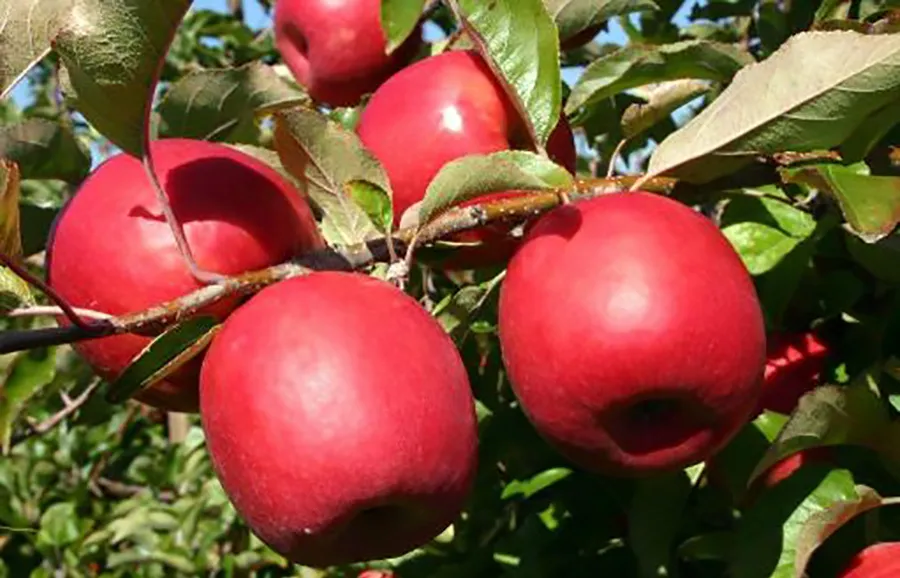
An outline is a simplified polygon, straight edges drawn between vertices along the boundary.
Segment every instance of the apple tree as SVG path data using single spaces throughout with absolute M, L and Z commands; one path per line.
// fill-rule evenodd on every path
M 900 435 L 900 38 L 900 7 L 892 0 L 797 2 L 697 0 L 0 0 L 0 577 L 491 577 L 873 578 L 900 573 Z

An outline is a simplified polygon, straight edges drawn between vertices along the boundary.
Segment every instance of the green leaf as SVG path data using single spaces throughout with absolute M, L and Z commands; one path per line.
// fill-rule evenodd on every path
M 505 500 L 513 497 L 520 496 L 524 499 L 528 499 L 539 492 L 564 479 L 571 475 L 572 471 L 567 468 L 553 468 L 542 472 L 526 480 L 515 480 L 509 483 L 504 487 L 501 498 Z
M 69 127 L 59 123 L 37 118 L 32 118 L 19 123 L 0 128 L 0 156 L 18 163 L 23 179 L 53 179 L 78 184 L 86 177 L 91 168 L 90 153 L 76 138 Z
M 161 135 L 191 138 L 203 140 L 232 141 L 241 134 L 241 128 L 254 125 L 257 116 L 298 105 L 309 103 L 309 98 L 297 84 L 281 77 L 271 67 L 259 62 L 254 62 L 239 68 L 219 69 L 198 71 L 183 77 L 170 88 L 158 108 L 161 120 L 160 131 Z
M 900 235 L 896 234 L 890 235 L 878 242 L 870 244 L 865 242 L 854 235 L 847 234 L 845 241 L 846 248 L 855 261 L 862 265 L 866 270 L 878 279 L 894 285 L 900 285 Z
M 513 190 L 534 191 L 568 187 L 573 183 L 573 177 L 567 170 L 543 156 L 525 151 L 502 151 L 487 155 L 472 155 L 455 160 L 445 165 L 430 183 L 419 209 L 419 223 L 424 224 L 441 212 L 461 202 L 488 194 Z
M 81 532 L 75 502 L 60 502 L 52 505 L 43 512 L 40 522 L 40 531 L 38 535 L 38 542 L 57 548 L 64 547 L 75 542 L 79 539 Z
M 489 280 L 476 285 L 467 285 L 455 293 L 449 295 L 434 308 L 433 315 L 439 322 L 446 332 L 458 340 L 465 336 L 470 328 L 470 323 L 475 315 L 481 310 L 490 296 L 500 285 L 505 275 L 501 272 Z
M 348 182 L 346 186 L 349 195 L 359 207 L 363 210 L 380 233 L 389 235 L 393 222 L 393 210 L 391 197 L 385 190 L 369 182 L 360 180 Z
M 322 228 L 326 238 L 331 244 L 346 245 L 358 243 L 380 236 L 379 231 L 367 213 L 353 198 L 353 187 L 349 187 L 350 183 L 364 181 L 384 191 L 391 191 L 388 179 L 382 167 L 375 157 L 365 149 L 355 134 L 316 111 L 302 108 L 276 113 L 275 145 L 283 165 L 308 193 L 313 201 L 324 213 Z
M 476 44 L 510 90 L 513 101 L 519 104 L 536 143 L 543 147 L 559 122 L 561 103 L 561 77 L 559 61 L 559 38 L 553 20 L 540 0 L 458 0 L 464 14 L 468 29 L 477 40 Z
M 786 198 L 783 202 L 772 198 L 760 198 L 747 196 L 738 198 L 729 203 L 722 218 L 722 232 L 735 248 L 745 265 L 752 275 L 759 275 L 769 271 L 776 267 L 784 257 L 812 235 L 816 227 L 816 220 L 807 213 L 791 206 Z
M 33 255 L 45 249 L 55 220 L 71 190 L 63 181 L 53 180 L 26 180 L 21 182 L 19 204 L 23 251 L 23 255 Z
M 748 492 L 748 483 L 756 465 L 760 461 L 787 420 L 786 416 L 772 412 L 765 411 L 752 422 L 744 426 L 729 444 L 707 462 L 707 472 L 710 485 L 727 492 L 733 503 L 741 503 Z
M 422 15 L 426 0 L 381 0 L 381 21 L 387 40 L 386 51 L 390 53 L 397 49 L 409 36 L 415 29 Z
M 900 62 L 900 35 L 865 35 L 848 31 L 831 32 L 806 32 L 795 35 L 765 61 L 745 68 L 713 103 L 682 128 L 665 139 L 654 152 L 648 168 L 648 177 L 666 173 L 690 182 L 706 182 L 733 172 L 759 156 L 784 151 L 798 152 L 827 149 L 841 144 L 871 115 L 900 96 L 900 75 L 895 74 Z
M 856 496 L 851 499 L 839 501 L 824 509 L 814 513 L 809 517 L 801 529 L 796 540 L 796 555 L 793 578 L 803 578 L 807 565 L 815 550 L 841 527 L 855 517 L 875 508 L 900 503 L 900 498 L 892 498 L 884 499 L 874 490 L 865 486 L 856 486 Z
M 900 177 L 886 176 L 873 176 L 862 174 L 853 167 L 829 164 L 822 164 L 793 169 L 784 169 L 780 172 L 786 182 L 801 183 L 809 185 L 826 193 L 837 201 L 852 231 L 866 242 L 873 243 L 886 237 L 897 225 L 900 220 Z
M 184 555 L 162 551 L 149 552 L 136 550 L 129 550 L 127 551 L 110 553 L 107 559 L 107 564 L 109 568 L 114 568 L 122 566 L 140 566 L 152 563 L 160 563 L 174 570 L 191 575 L 196 575 L 197 568 L 191 560 Z
M 0 394 L 0 439 L 4 454 L 8 453 L 13 429 L 17 419 L 31 398 L 42 388 L 52 382 L 56 374 L 56 348 L 38 348 L 23 353 L 17 354 L 7 371 Z
M 846 19 L 851 5 L 841 0 L 823 0 L 816 11 L 814 21 L 816 23 L 820 23 L 835 18 Z
M 560 39 L 565 40 L 572 38 L 582 32 L 599 26 L 616 16 L 639 12 L 644 12 L 658 10 L 658 5 L 652 0 L 542 0 L 554 20 L 558 29 Z
M 753 62 L 751 55 L 731 45 L 699 40 L 691 40 L 656 46 L 629 45 L 594 61 L 588 66 L 573 88 L 566 105 L 566 114 L 572 114 L 581 107 L 588 106 L 627 90 L 648 84 L 687 78 L 702 79 L 723 82 L 730 80 L 741 68 Z
M 900 98 L 886 105 L 863 121 L 857 128 L 838 148 L 845 163 L 855 163 L 863 160 L 875 147 L 900 121 Z
M 52 40 L 67 16 L 72 4 L 72 0 L 0 0 L 0 78 L 0 100 L 5 99 L 13 87 L 38 63 L 50 53 Z
M 15 274 L 6 267 L 0 266 L 0 313 L 21 307 L 34 305 L 36 302 L 29 284 Z
M 15 260 L 22 256 L 22 251 L 20 229 L 19 198 L 19 169 L 16 163 L 0 158 L 0 253 Z
M 18 167 L 15 163 L 0 159 L 0 253 L 12 259 L 19 259 L 22 254 L 22 248 L 20 232 L 19 189 Z M 0 312 L 21 306 L 34 304 L 35 300 L 29 285 L 14 273 L 5 267 L 0 266 Z
M 734 538 L 735 550 L 731 560 L 729 576 L 736 578 L 795 578 L 795 565 L 798 558 L 799 540 L 805 527 L 814 516 L 841 502 L 860 499 L 849 471 L 816 464 L 803 468 L 761 496 L 751 509 L 746 510 Z
M 190 0 L 172 0 L 148 2 L 144 0 L 74 0 L 74 7 L 57 37 L 54 45 L 65 66 L 63 85 L 78 111 L 100 132 L 118 147 L 130 154 L 140 156 L 143 151 L 143 138 L 148 124 L 152 99 L 166 52 L 183 16 L 190 5 Z
M 879 399 L 864 382 L 851 386 L 822 386 L 808 393 L 801 398 L 796 409 L 787 422 L 776 440 L 756 467 L 751 477 L 750 483 L 773 466 L 789 456 L 805 449 L 826 445 L 852 444 L 877 447 L 879 436 L 887 430 L 890 420 L 886 410 Z
M 711 90 L 710 84 L 704 80 L 682 79 L 647 86 L 645 90 L 635 91 L 637 95 L 644 99 L 644 103 L 631 105 L 625 110 L 621 120 L 622 130 L 625 137 L 629 139 L 645 131 L 670 115 L 679 108 Z
M 722 531 L 693 536 L 684 541 L 679 547 L 677 553 L 679 558 L 686 561 L 723 560 L 729 559 L 735 546 L 735 535 L 731 532 Z
M 640 566 L 642 577 L 651 578 L 670 575 L 672 571 L 672 544 L 680 528 L 684 515 L 684 510 L 693 485 L 684 471 L 639 480 L 628 514 L 629 541 Z
M 221 326 L 216 318 L 208 316 L 200 316 L 183 322 L 172 327 L 152 341 L 110 385 L 106 396 L 109 403 L 122 403 L 144 389 L 162 380 L 189 361 L 203 352 L 209 345 Z

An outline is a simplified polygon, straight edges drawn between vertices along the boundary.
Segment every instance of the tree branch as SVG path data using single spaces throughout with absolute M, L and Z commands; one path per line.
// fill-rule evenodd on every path
M 154 494 L 154 490 L 149 487 L 125 483 L 110 479 L 101 477 L 92 484 L 96 489 L 97 493 L 110 497 L 121 499 L 125 499 L 130 498 L 145 492 L 155 495 L 156 499 L 164 503 L 170 503 L 175 501 L 177 497 L 174 491 L 165 490 L 159 491 Z
M 33 306 L 14 309 L 5 314 L 11 318 L 54 316 L 65 315 L 65 311 L 60 307 L 48 306 Z M 88 309 L 78 308 L 71 308 L 80 318 L 84 319 L 103 320 L 112 318 L 113 316 L 108 314 Z
M 106 319 L 92 320 L 81 326 L 69 326 L 22 331 L 10 331 L 0 334 L 0 354 L 127 333 L 152 336 L 226 298 L 250 296 L 270 285 L 316 271 L 328 270 L 351 271 L 363 270 L 379 262 L 390 262 L 388 239 L 383 237 L 366 243 L 334 249 L 320 250 L 269 268 L 232 277 L 144 311 Z M 571 190 L 554 190 L 535 192 L 516 197 L 449 209 L 419 229 L 411 227 L 397 231 L 391 239 L 400 255 L 410 250 L 411 245 L 423 246 L 493 222 L 521 223 L 545 213 L 562 204 L 579 202 L 606 194 L 628 190 L 640 178 L 634 175 L 578 181 Z M 670 178 L 656 177 L 643 182 L 643 190 L 693 198 L 730 188 L 740 188 L 739 180 L 734 177 L 699 187 L 685 186 Z M 777 174 L 770 168 L 751 167 L 748 180 L 755 185 L 778 181 Z
M 31 426 L 25 431 L 11 437 L 9 447 L 14 446 L 32 437 L 45 434 L 54 428 L 67 418 L 76 412 L 90 400 L 92 396 L 99 387 L 101 380 L 95 378 L 76 399 L 65 401 L 64 407 L 59 411 L 45 420 L 41 422 Z

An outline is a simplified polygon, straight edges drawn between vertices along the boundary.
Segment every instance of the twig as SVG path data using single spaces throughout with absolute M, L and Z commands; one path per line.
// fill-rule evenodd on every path
M 614 150 L 611 156 L 608 167 L 606 175 L 607 178 L 612 178 L 614 174 L 615 170 L 615 164 L 618 159 L 620 155 L 622 150 L 627 143 L 627 139 L 623 138 L 617 145 Z
M 42 292 L 52 301 L 57 305 L 72 324 L 81 329 L 85 329 L 89 326 L 76 312 L 69 303 L 48 284 L 39 278 L 33 275 L 25 268 L 21 266 L 12 259 L 4 254 L 0 252 L 0 262 L 18 276 Z
M 225 298 L 249 296 L 274 283 L 305 275 L 314 270 L 361 270 L 388 258 L 387 241 L 383 238 L 337 251 L 329 250 L 316 252 L 301 259 L 233 277 L 141 312 L 102 320 L 91 321 L 86 327 L 45 328 L 25 331 L 11 331 L 0 334 L 0 354 L 43 346 L 56 345 L 127 333 L 155 335 L 181 320 L 190 317 Z M 496 221 L 522 222 L 563 204 L 563 193 L 579 200 L 625 189 L 634 177 L 613 178 L 579 182 L 573 191 L 546 191 L 448 210 L 421 229 L 411 227 L 397 232 L 393 239 L 400 250 L 417 238 L 416 245 L 425 244 Z M 670 191 L 675 182 L 670 179 L 655 179 L 659 191 Z
M 101 383 L 100 379 L 94 379 L 79 396 L 67 402 L 64 401 L 65 405 L 62 409 L 50 417 L 43 421 L 33 425 L 25 431 L 11 437 L 10 447 L 18 444 L 32 437 L 42 435 L 52 430 L 62 422 L 77 411 L 89 401 Z
M 122 316 L 90 321 L 85 327 L 62 327 L 0 333 L 0 354 L 126 333 L 154 335 L 226 298 L 251 296 L 269 285 L 322 270 L 358 271 L 367 269 L 376 263 L 390 261 L 386 238 L 382 237 L 365 243 L 342 248 L 316 251 L 290 262 L 226 279 L 145 311 Z M 607 194 L 627 190 L 640 180 L 645 190 L 683 197 L 701 196 L 725 190 L 778 182 L 778 176 L 770 166 L 751 167 L 744 182 L 734 176 L 698 187 L 682 187 L 674 179 L 659 177 L 650 178 L 631 176 L 577 181 L 571 190 L 549 190 L 462 207 L 451 208 L 421 228 L 410 227 L 397 231 L 392 239 L 399 254 L 404 254 L 412 243 L 418 247 L 494 222 L 519 224 L 549 211 L 568 201 L 579 202 Z
M 168 440 L 171 445 L 175 445 L 182 444 L 186 439 L 191 427 L 190 418 L 189 414 L 170 412 L 167 417 Z
M 144 492 L 152 493 L 151 488 L 138 485 L 124 483 L 107 478 L 101 477 L 96 480 L 93 484 L 101 493 L 107 496 L 116 498 L 125 499 L 132 497 Z M 174 491 L 163 490 L 154 495 L 160 501 L 166 503 L 174 502 L 177 496 Z
M 49 306 L 34 306 L 14 309 L 6 313 L 9 318 L 26 317 L 31 317 L 54 316 L 65 315 L 64 311 L 61 307 Z M 72 307 L 72 310 L 82 319 L 104 320 L 112 318 L 112 315 L 88 309 Z

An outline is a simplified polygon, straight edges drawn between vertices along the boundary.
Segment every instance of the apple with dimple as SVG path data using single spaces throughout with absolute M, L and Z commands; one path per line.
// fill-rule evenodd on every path
M 829 352 L 827 344 L 814 332 L 800 332 L 798 333 L 773 333 L 768 336 L 767 353 L 767 360 L 764 377 L 763 394 L 761 401 L 761 408 L 787 414 L 792 413 L 802 396 L 816 387 L 819 383 Z
M 311 97 L 317 102 L 334 106 L 355 106 L 365 94 L 371 93 L 392 74 L 410 62 L 421 44 L 421 33 L 418 27 L 404 43 L 389 55 L 386 51 L 387 41 L 381 23 L 381 0 L 278 0 L 275 7 L 274 30 L 276 45 L 286 64 L 300 84 L 306 87 Z
M 758 403 L 765 358 L 765 333 L 761 308 L 750 276 L 733 248 L 710 220 L 674 200 L 646 192 L 613 193 L 555 209 L 536 222 L 511 261 L 501 290 L 499 316 L 500 343 L 511 384 L 535 428 L 567 458 L 584 468 L 613 475 L 636 476 L 675 470 L 707 459 L 724 446 L 753 415 Z
M 279 283 L 259 293 L 229 317 L 207 353 L 201 375 L 201 415 L 213 464 L 228 496 L 251 529 L 272 548 L 296 563 L 320 567 L 393 557 L 417 548 L 441 533 L 458 516 L 470 490 L 476 469 L 477 427 L 467 372 L 453 343 L 437 322 L 412 298 L 386 282 L 352 273 L 321 272 Z
M 510 99 L 483 58 L 473 51 L 452 51 L 422 60 L 396 73 L 376 91 L 362 113 L 357 131 L 363 143 L 385 167 L 393 190 L 395 226 L 399 225 L 404 212 L 424 198 L 429 183 L 447 163 L 468 155 L 487 154 L 513 149 L 524 149 L 530 146 L 525 125 Z M 471 251 L 457 265 L 485 264 L 505 260 L 518 243 L 510 241 L 508 226 L 494 225 L 457 235 L 453 241 L 484 244 L 484 249 Z M 567 121 L 562 116 L 546 146 L 552 160 L 574 173 L 576 160 L 573 136 Z M 513 193 L 501 192 L 464 203 L 469 204 L 508 196 Z
M 185 264 L 140 160 L 122 153 L 99 166 L 83 184 L 58 217 L 48 247 L 48 273 L 50 285 L 72 305 L 116 315 L 142 311 L 200 288 Z M 227 275 L 265 268 L 304 252 L 324 246 L 307 203 L 279 174 L 254 158 L 223 145 L 184 139 L 169 139 L 152 143 L 157 172 L 198 264 L 205 270 Z M 151 339 L 136 335 L 124 335 L 81 342 L 74 346 L 102 378 L 114 380 L 149 343 Z M 137 394 L 137 400 L 168 411 L 195 412 L 198 408 L 198 384 L 200 359 L 188 363 L 166 379 Z M 217 305 L 210 313 L 223 316 L 237 303 L 231 301 Z
M 839 574 L 837 578 L 894 578 L 900 575 L 900 542 L 883 542 L 868 547 L 854 556 L 846 568 Z

